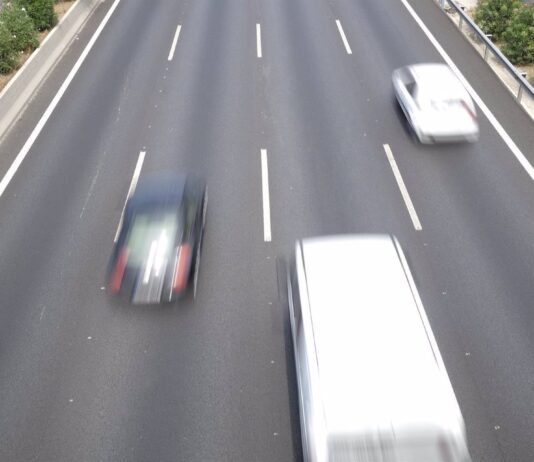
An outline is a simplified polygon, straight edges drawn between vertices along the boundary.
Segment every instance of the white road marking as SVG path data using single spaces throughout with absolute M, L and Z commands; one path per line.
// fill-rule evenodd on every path
M 345 47 L 348 54 L 352 54 L 352 51 L 350 47 L 348 42 L 341 24 L 339 20 L 337 19 L 336 18 L 336 23 L 343 42 Z
M 458 68 L 417 14 L 406 0 L 400 0 L 404 5 L 410 14 L 425 34 L 429 40 L 465 87 L 481 110 L 508 147 L 525 170 L 532 180 L 534 180 L 534 168 L 529 162 L 525 156 L 495 117 L 467 80 L 462 74 Z
M 176 29 L 176 31 L 173 40 L 168 57 L 168 61 L 171 61 L 173 58 L 175 50 L 180 33 L 181 29 L 181 25 L 178 25 Z
M 0 197 L 1 197 L 31 148 L 39 135 L 67 89 L 98 38 L 113 13 L 117 7 L 121 0 L 115 0 L 115 1 L 100 24 L 88 43 L 51 102 L 45 111 L 8 170 L 0 182 Z
M 97 171 L 92 181 L 85 201 L 82 208 L 80 215 L 80 219 L 82 218 L 88 202 L 92 195 L 97 179 L 99 175 L 100 167 L 98 167 Z
M 257 23 L 256 26 L 257 47 L 257 56 L 258 58 L 262 58 L 262 53 L 261 34 L 261 27 L 259 23 Z
M 415 230 L 422 230 L 422 227 L 415 209 L 409 194 L 395 160 L 389 144 L 384 144 L 383 146 L 391 167 L 394 175 L 411 218 Z
M 261 149 L 261 158 L 262 180 L 263 213 L 264 229 L 264 242 L 271 242 L 271 229 L 270 206 L 269 187 L 268 170 L 268 166 L 267 149 Z
M 120 231 L 123 221 L 124 217 L 124 213 L 127 201 L 131 196 L 135 190 L 137 183 L 139 177 L 146 153 L 146 151 L 141 151 L 139 155 L 137 163 L 134 172 L 123 208 L 122 210 L 120 219 L 117 230 L 115 235 L 114 242 L 117 242 Z

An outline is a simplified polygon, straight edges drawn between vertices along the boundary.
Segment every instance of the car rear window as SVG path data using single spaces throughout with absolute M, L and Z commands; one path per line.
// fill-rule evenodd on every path
M 167 256 L 172 252 L 177 234 L 183 225 L 179 219 L 179 215 L 174 211 L 161 211 L 154 213 L 138 213 L 133 218 L 126 241 L 129 252 L 128 266 L 141 266 L 148 256 L 152 246 L 157 246 L 157 254 L 163 256 Z

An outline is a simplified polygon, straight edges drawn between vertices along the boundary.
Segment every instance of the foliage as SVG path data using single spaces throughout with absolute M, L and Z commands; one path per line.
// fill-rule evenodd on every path
M 0 13 L 0 21 L 4 23 L 13 38 L 10 42 L 14 52 L 23 51 L 36 48 L 39 44 L 37 34 L 34 28 L 34 24 L 24 8 L 16 0 L 5 4 L 3 9 Z
M 16 53 L 13 46 L 13 41 L 11 33 L 0 17 L 0 73 L 4 74 L 8 73 L 13 70 L 16 64 Z
M 508 26 L 502 34 L 503 45 L 502 50 L 514 65 L 525 64 L 534 62 L 534 5 L 523 5 L 515 10 Z
M 54 8 L 54 0 L 17 0 L 26 10 L 33 21 L 36 29 L 40 31 L 50 29 L 56 25 L 58 20 Z
M 499 41 L 505 29 L 507 28 L 515 10 L 523 5 L 521 0 L 482 0 L 477 5 L 474 16 L 475 21 L 484 33 L 488 34 L 492 34 L 492 41 Z

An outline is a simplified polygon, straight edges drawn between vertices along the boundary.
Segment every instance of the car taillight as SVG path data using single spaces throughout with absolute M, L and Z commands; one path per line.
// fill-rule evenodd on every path
M 476 122 L 477 121 L 477 117 L 476 114 L 467 103 L 466 101 L 462 100 L 461 103 L 464 108 L 468 113 L 472 119 L 472 120 Z
M 190 247 L 188 244 L 183 244 L 177 248 L 177 255 L 175 271 L 173 283 L 173 291 L 182 291 L 186 284 L 187 280 L 189 259 Z
M 128 250 L 126 247 L 122 247 L 120 251 L 114 268 L 110 279 L 109 286 L 110 290 L 114 293 L 118 293 L 120 289 L 126 266 L 128 258 Z

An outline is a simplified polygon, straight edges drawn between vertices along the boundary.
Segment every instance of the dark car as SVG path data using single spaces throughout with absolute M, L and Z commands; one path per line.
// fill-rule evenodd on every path
M 173 301 L 183 296 L 192 280 L 196 292 L 201 247 L 206 215 L 207 199 L 207 187 L 203 180 L 187 175 L 175 175 L 165 174 L 150 177 L 140 182 L 126 204 L 122 225 L 111 258 L 108 273 L 108 288 L 111 293 L 128 297 L 134 304 L 153 304 Z

